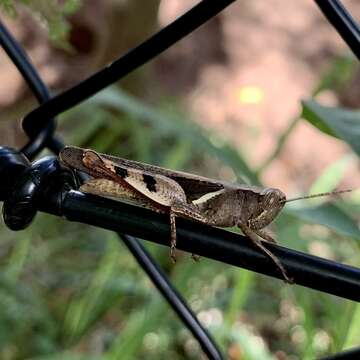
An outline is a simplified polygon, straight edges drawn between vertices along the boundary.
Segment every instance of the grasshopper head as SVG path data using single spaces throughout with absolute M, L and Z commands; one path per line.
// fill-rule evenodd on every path
M 260 199 L 258 205 L 258 213 L 254 214 L 252 218 L 248 220 L 248 225 L 252 230 L 262 229 L 273 221 L 285 205 L 286 200 L 286 196 L 281 190 L 273 188 L 268 188 L 263 190 L 260 194 Z

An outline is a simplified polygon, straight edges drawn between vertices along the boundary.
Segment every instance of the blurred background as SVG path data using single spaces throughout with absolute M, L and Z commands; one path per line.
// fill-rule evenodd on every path
M 360 70 L 358 62 L 313 2 L 304 0 L 289 2 L 279 0 L 239 1 L 188 37 L 114 86 L 59 117 L 59 130 L 66 143 L 216 178 L 280 188 L 289 196 L 347 188 L 359 188 L 359 154 L 360 114 L 356 111 L 360 102 Z M 0 260 L 0 359 L 204 359 L 197 344 L 113 234 L 39 213 L 31 227 L 15 234 L 1 225 Z M 202 322 L 214 336 L 229 359 L 308 359 L 360 345 L 360 306 L 352 302 L 299 287 L 205 259 L 195 264 L 188 254 L 179 254 L 176 266 L 171 265 L 167 248 L 145 243 L 185 297 Z M 124 53 L 192 7 L 198 1 L 162 0 L 104 0 L 28 1 L 14 7 L 13 1 L 0 1 L 1 18 L 20 42 L 54 94 L 69 88 Z M 356 191 L 341 198 L 302 202 L 286 209 L 271 229 L 282 245 L 352 265 L 360 266 L 360 192 Z M 21 118 L 37 105 L 16 68 L 2 51 L 0 57 L 0 145 L 19 147 L 28 140 L 21 129 Z M 360 4 L 354 0 L 343 1 L 356 19 L 360 19 Z

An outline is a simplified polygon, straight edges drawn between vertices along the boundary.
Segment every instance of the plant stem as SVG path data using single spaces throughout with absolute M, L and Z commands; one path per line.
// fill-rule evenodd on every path
M 295 128 L 297 124 L 301 117 L 299 116 L 295 116 L 297 117 L 293 118 L 286 129 L 278 138 L 277 144 L 274 150 L 270 155 L 259 167 L 256 171 L 257 175 L 261 174 L 272 162 L 275 158 L 277 158 L 283 149 L 289 137 Z

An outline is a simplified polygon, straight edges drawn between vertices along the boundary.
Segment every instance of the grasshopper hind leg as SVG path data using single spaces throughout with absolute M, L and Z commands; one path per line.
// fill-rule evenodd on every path
M 176 256 L 175 251 L 176 253 L 177 236 L 176 227 L 176 214 L 172 211 L 170 211 L 170 223 L 171 235 L 170 252 L 170 256 L 173 262 L 176 263 Z M 200 260 L 200 256 L 195 254 L 191 254 L 192 259 L 197 262 L 198 261 Z
M 170 214 L 171 236 L 171 244 L 170 253 L 171 259 L 175 262 L 176 260 L 175 255 L 176 245 L 176 241 L 177 237 L 176 230 L 175 217 L 177 216 L 185 218 L 190 218 L 194 220 L 198 221 L 202 223 L 207 223 L 207 219 L 201 214 L 198 208 L 190 204 L 186 204 L 180 203 L 182 204 L 174 204 L 170 209 Z M 192 259 L 196 262 L 200 260 L 200 256 L 195 254 L 191 254 Z

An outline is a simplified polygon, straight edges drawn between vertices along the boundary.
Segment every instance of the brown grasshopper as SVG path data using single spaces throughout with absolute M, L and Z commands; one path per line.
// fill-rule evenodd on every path
M 85 172 L 93 178 L 80 186 L 79 190 L 97 195 L 129 200 L 158 212 L 169 214 L 170 218 L 171 237 L 170 256 L 175 262 L 176 237 L 176 216 L 195 220 L 208 225 L 223 227 L 229 227 L 238 226 L 245 235 L 263 252 L 274 262 L 287 282 L 292 282 L 278 258 L 262 244 L 262 240 L 275 243 L 275 240 L 263 229 L 273 221 L 282 209 L 286 202 L 306 198 L 347 192 L 352 190 L 346 190 L 307 196 L 287 200 L 285 195 L 281 190 L 273 188 L 262 188 L 224 182 L 182 172 L 170 170 L 147 164 L 98 153 L 92 150 L 70 147 L 65 147 L 60 153 L 60 159 L 69 167 Z

